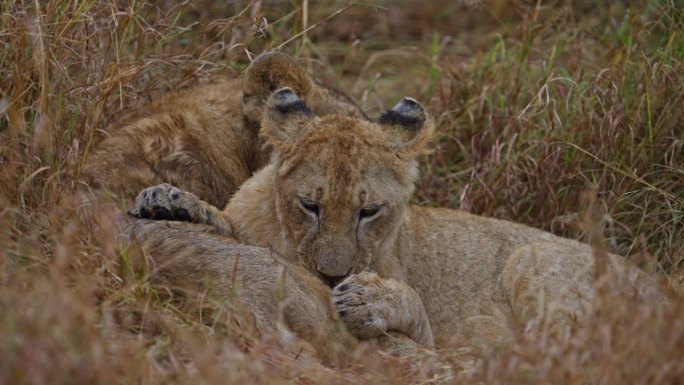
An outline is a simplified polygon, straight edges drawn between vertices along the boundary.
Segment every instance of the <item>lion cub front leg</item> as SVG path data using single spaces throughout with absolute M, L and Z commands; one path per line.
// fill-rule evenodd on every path
M 199 199 L 195 194 L 185 191 L 166 183 L 146 188 L 140 192 L 135 201 L 134 206 L 129 212 L 130 214 L 140 218 L 149 219 L 182 221 L 207 224 L 214 227 L 220 232 L 226 234 L 232 234 L 231 226 L 218 209 L 210 204 Z
M 414 289 L 402 282 L 392 279 L 384 279 L 371 272 L 362 272 L 350 276 L 333 289 L 332 296 L 332 301 L 338 313 L 352 334 L 361 339 L 366 339 L 378 337 L 392 331 L 402 333 L 423 346 L 434 347 L 434 342 L 428 319 L 420 297 Z

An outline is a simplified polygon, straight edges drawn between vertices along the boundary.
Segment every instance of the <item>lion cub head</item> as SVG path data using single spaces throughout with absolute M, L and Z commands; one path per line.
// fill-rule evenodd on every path
M 316 116 L 291 88 L 281 88 L 270 96 L 262 125 L 262 134 L 275 151 L 273 161 L 275 179 L 277 220 L 286 237 L 307 266 L 332 286 L 348 275 L 365 269 L 393 243 L 396 232 L 402 222 L 418 173 L 416 157 L 428 151 L 428 144 L 433 131 L 433 122 L 422 106 L 412 98 L 404 98 L 393 108 L 382 115 L 377 123 L 342 115 Z
M 304 68 L 299 65 L 295 58 L 283 53 L 275 52 L 265 52 L 255 58 L 245 71 L 242 80 L 243 106 L 243 112 L 249 121 L 259 122 L 263 115 L 264 103 L 270 94 L 277 89 L 286 86 L 292 87 L 301 97 L 307 99 L 311 96 L 314 86 L 314 82 Z

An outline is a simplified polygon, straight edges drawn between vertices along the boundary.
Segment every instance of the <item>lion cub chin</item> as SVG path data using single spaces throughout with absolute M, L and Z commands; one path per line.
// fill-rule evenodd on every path
M 270 163 L 242 185 L 222 212 L 195 196 L 169 185 L 152 186 L 140 193 L 131 214 L 142 217 L 161 217 L 209 224 L 249 245 L 269 246 L 285 259 L 305 269 L 333 287 L 331 302 L 348 328 L 357 338 L 373 338 L 389 332 L 401 332 L 426 347 L 467 337 L 480 344 L 504 342 L 515 328 L 545 324 L 562 333 L 592 309 L 596 296 L 593 284 L 594 260 L 590 246 L 533 228 L 454 210 L 416 206 L 409 203 L 418 174 L 417 157 L 427 153 L 434 129 L 432 118 L 415 99 L 405 98 L 374 122 L 342 114 L 318 116 L 293 88 L 280 88 L 269 97 L 261 124 L 262 136 L 274 150 Z M 664 302 L 666 298 L 656 283 L 641 271 L 626 265 L 621 257 L 607 254 L 605 261 L 615 281 L 634 288 L 635 299 Z

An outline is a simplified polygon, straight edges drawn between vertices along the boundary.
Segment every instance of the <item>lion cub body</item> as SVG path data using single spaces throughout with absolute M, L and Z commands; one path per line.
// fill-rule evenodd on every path
M 316 83 L 293 58 L 281 53 L 266 53 L 256 57 L 240 78 L 224 80 L 169 94 L 114 123 L 105 130 L 107 136 L 97 144 L 95 152 L 88 157 L 83 172 L 90 187 L 105 188 L 131 200 L 144 187 L 168 182 L 194 194 L 217 207 L 223 207 L 240 184 L 268 162 L 270 149 L 260 145 L 258 135 L 264 101 L 276 87 L 289 86 L 303 94 L 320 115 L 342 110 L 349 114 L 363 117 L 361 110 L 348 98 Z
M 242 115 L 242 104 L 239 79 L 232 79 L 167 95 L 115 124 L 107 130 L 109 136 L 99 143 L 96 151 L 88 159 L 84 171 L 92 187 L 103 187 L 126 197 L 133 197 L 145 186 L 167 182 L 181 187 L 222 208 L 236 187 L 267 161 L 268 154 L 258 146 L 257 130 L 247 124 Z
M 194 197 L 168 185 L 153 187 L 140 194 L 132 213 L 142 216 L 157 206 L 172 211 L 183 209 L 190 220 L 210 224 L 248 244 L 272 248 L 286 260 L 307 270 L 332 287 L 331 301 L 350 331 L 359 338 L 373 338 L 389 331 L 403 333 L 421 344 L 429 346 L 469 337 L 473 343 L 497 343 L 506 339 L 514 328 L 522 328 L 543 317 L 555 329 L 563 330 L 589 311 L 595 298 L 593 285 L 594 261 L 591 248 L 587 245 L 519 224 L 474 215 L 456 210 L 420 207 L 409 203 L 418 173 L 416 158 L 428 151 L 433 129 L 432 119 L 414 99 L 405 98 L 375 123 L 340 114 L 319 117 L 290 89 L 280 89 L 270 97 L 262 122 L 262 134 L 275 151 L 271 162 L 241 186 L 222 213 Z M 606 264 L 642 298 L 664 299 L 657 285 L 638 269 L 627 267 L 619 256 L 607 255 Z
M 417 291 L 422 301 L 436 342 L 444 344 L 466 338 L 494 344 L 508 337 L 512 329 L 545 313 L 554 320 L 562 322 L 587 312 L 593 299 L 592 281 L 594 261 L 591 248 L 587 245 L 520 224 L 479 216 L 456 210 L 408 205 L 397 230 L 387 229 L 385 243 L 382 249 L 368 265 L 382 277 L 391 278 L 404 282 Z M 287 230 L 280 222 L 267 219 L 274 217 L 285 218 L 273 200 L 279 187 L 273 183 L 274 165 L 269 165 L 248 181 L 236 194 L 224 211 L 236 234 L 246 243 L 273 247 L 290 260 L 302 263 L 311 270 L 311 266 L 302 261 L 298 251 L 299 247 L 288 242 Z M 630 268 L 627 279 L 647 297 L 662 298 L 657 285 L 637 268 Z M 627 272 L 622 256 L 608 255 L 609 263 L 620 277 Z

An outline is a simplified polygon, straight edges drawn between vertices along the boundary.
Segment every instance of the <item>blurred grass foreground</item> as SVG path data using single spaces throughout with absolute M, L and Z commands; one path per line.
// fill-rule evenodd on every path
M 355 1 L 151 1 L 3 0 L 0 21 L 0 384 L 228 384 L 524 383 L 537 384 L 681 384 L 684 380 L 684 120 L 684 7 L 674 0 L 632 1 L 567 0 Z M 279 348 L 273 339 L 239 327 L 240 306 L 225 303 L 181 304 L 149 281 L 144 264 L 120 245 L 106 213 L 81 211 L 74 193 L 81 185 L 80 170 L 109 121 L 170 91 L 239 74 L 253 56 L 267 49 L 279 49 L 297 57 L 325 84 L 345 91 L 372 117 L 407 94 L 422 101 L 436 118 L 438 134 L 435 152 L 424 160 L 417 198 L 419 204 L 445 206 L 528 224 L 560 235 L 586 241 L 588 207 L 594 207 L 593 226 L 598 226 L 607 247 L 660 279 L 676 299 L 671 309 L 661 312 L 606 298 L 588 325 L 563 338 L 527 339 L 522 333 L 511 347 L 473 353 L 479 364 L 467 371 L 460 370 L 461 346 L 397 357 L 361 345 L 351 368 L 330 368 L 311 358 Z

